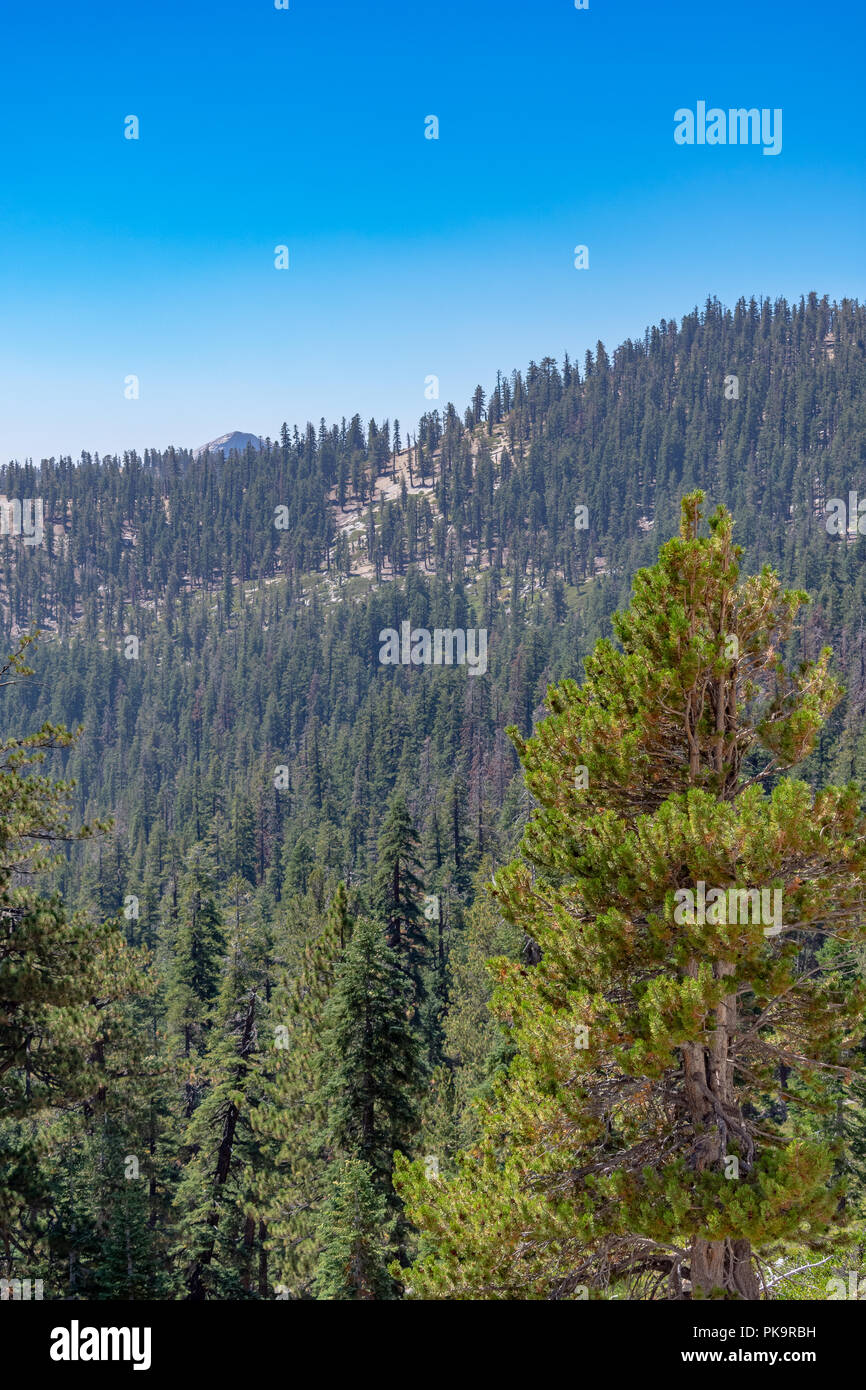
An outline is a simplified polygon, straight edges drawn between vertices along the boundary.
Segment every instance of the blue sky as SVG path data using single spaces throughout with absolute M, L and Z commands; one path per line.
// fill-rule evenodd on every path
M 732 304 L 740 294 L 863 296 L 866 270 L 866 121 L 861 93 L 865 24 L 862 0 L 804 3 L 595 0 L 582 12 L 570 0 L 292 1 L 287 12 L 264 0 L 6 6 L 0 29 L 6 61 L 0 103 L 0 460 L 195 444 L 235 428 L 276 436 L 282 421 L 398 416 L 404 430 L 435 403 L 424 398 L 425 377 L 440 377 L 440 401 L 464 408 L 475 384 L 545 355 L 581 354 L 600 337 L 609 349 L 662 317 L 678 317 L 712 293 Z M 675 109 L 712 105 L 783 108 L 783 153 L 767 158 L 758 147 L 678 147 L 673 139 Z M 574 270 L 573 247 L 590 247 L 590 269 Z M 290 270 L 274 269 L 274 246 L 290 247 Z M 124 140 L 124 117 L 139 117 L 140 140 Z M 439 116 L 439 141 L 424 139 L 424 118 Z M 124 379 L 139 377 L 140 399 L 124 399 Z

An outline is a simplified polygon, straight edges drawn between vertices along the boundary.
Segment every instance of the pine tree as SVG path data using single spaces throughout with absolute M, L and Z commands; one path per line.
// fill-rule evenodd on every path
M 422 1107 L 421 1130 L 425 1169 L 429 1173 L 437 1175 L 444 1171 L 450 1171 L 460 1146 L 460 1132 L 454 1074 L 450 1067 L 444 1064 L 436 1067 L 430 1076 Z
M 196 1302 L 209 1297 L 235 1298 L 267 1293 L 265 1253 L 250 1210 L 253 1178 L 259 1163 L 259 1148 L 252 1130 L 251 1115 L 259 1101 L 258 1078 L 252 1060 L 257 1044 L 261 999 L 265 990 L 266 940 L 246 919 L 240 904 L 245 881 L 235 874 L 227 887 L 228 899 L 236 905 L 229 919 L 226 966 L 201 1067 L 204 1094 L 187 1127 L 183 1145 L 189 1157 L 177 1195 L 180 1243 L 175 1255 L 184 1262 L 183 1284 L 185 1297 Z
M 326 1108 L 319 1084 L 325 1007 L 332 991 L 337 963 L 353 932 L 344 884 L 339 885 L 332 899 L 324 925 L 305 947 L 297 973 L 287 975 L 273 995 L 259 1061 L 261 1102 L 251 1115 L 251 1127 L 263 1151 L 262 1168 L 255 1179 L 252 1209 L 266 1228 L 273 1284 L 288 1298 L 309 1296 L 315 1271 L 318 1209 L 323 1197 L 329 1153 L 325 1136 Z
M 127 947 L 116 922 L 93 921 L 83 914 L 69 914 L 58 895 L 41 894 L 35 881 L 61 860 L 52 850 L 59 843 L 84 839 L 109 827 L 97 824 L 72 830 L 69 805 L 74 786 L 34 772 L 52 750 L 71 748 L 75 738 L 62 727 L 46 724 L 34 735 L 0 740 L 0 1251 L 0 1273 L 15 1278 L 22 1258 L 31 1274 L 38 1259 L 47 1258 L 44 1221 L 53 1202 L 50 1175 L 44 1156 L 50 1135 L 40 1144 L 35 1124 L 57 1111 L 77 1112 L 102 1094 L 110 1079 L 101 1069 L 106 1039 L 124 1004 L 144 988 L 141 957 Z M 0 689 L 33 675 L 23 656 L 33 637 L 25 637 L 0 671 Z
M 418 1167 L 400 1172 L 398 1183 L 429 1250 L 411 1274 L 419 1296 L 568 1297 L 617 1287 L 633 1298 L 760 1297 L 757 1257 L 792 1239 L 818 1246 L 832 1231 L 842 1192 L 832 1178 L 834 1153 L 826 1138 L 785 1133 L 763 1102 L 779 1092 L 779 1064 L 791 1069 L 787 1105 L 833 1109 L 827 1076 L 842 1075 L 864 1000 L 863 982 L 850 988 L 839 971 L 801 970 L 802 947 L 827 936 L 848 952 L 865 938 L 858 905 L 866 876 L 866 830 L 854 787 L 813 790 L 786 774 L 809 754 L 840 689 L 828 674 L 829 650 L 789 672 L 779 653 L 806 595 L 784 591 L 770 569 L 740 584 L 730 516 L 721 508 L 711 517 L 709 538 L 699 536 L 701 493 L 684 499 L 681 536 L 663 546 L 657 566 L 636 574 L 631 609 L 614 622 L 621 648 L 599 641 L 581 687 L 568 680 L 548 691 L 549 717 L 528 741 L 512 732 L 536 806 L 523 837 L 521 859 L 495 875 L 493 891 L 501 911 L 538 945 L 538 965 L 498 962 L 497 1012 L 512 1025 L 518 1054 L 486 1120 L 484 1137 L 453 1182 L 426 1183 Z
M 317 1232 L 320 1251 L 315 1280 L 315 1297 L 320 1300 L 387 1300 L 396 1297 L 395 1285 L 390 1275 L 382 1237 L 386 1216 L 386 1203 L 375 1187 L 368 1168 L 357 1158 L 346 1158 L 336 1165 L 329 1196 L 323 1204 Z
M 320 1061 L 321 1093 L 326 1113 L 326 1134 L 337 1153 L 358 1158 L 369 1168 L 376 1189 L 391 1199 L 393 1155 L 396 1150 L 406 1153 L 418 1124 L 418 1097 L 421 1073 L 418 1045 L 407 1018 L 412 990 L 402 971 L 396 954 L 386 943 L 380 925 L 368 919 L 360 919 L 336 974 L 333 991 L 324 1013 L 325 1031 Z
M 167 1000 L 167 1017 L 169 1026 L 178 1039 L 185 1069 L 185 1111 L 188 1119 L 197 1102 L 201 1082 L 197 1074 L 197 1061 L 204 1053 L 214 1005 L 220 984 L 220 974 L 225 942 L 216 896 L 213 866 L 207 855 L 197 847 L 189 856 L 180 890 L 177 931 L 171 954 Z
M 377 843 L 373 896 L 376 909 L 386 927 L 387 945 L 396 952 L 402 966 L 412 983 L 414 1000 L 419 1004 L 425 996 L 424 972 L 427 964 L 427 944 L 424 914 L 419 902 L 423 889 L 419 874 L 419 846 L 416 832 L 403 793 L 396 793 L 390 802 Z
M 523 933 L 512 924 L 503 921 L 489 897 L 478 894 L 467 915 L 467 925 L 451 953 L 449 973 L 450 1006 L 446 1017 L 445 1040 L 447 1054 L 454 1062 L 457 1117 L 464 1140 L 475 1140 L 478 1132 L 478 1117 L 474 1102 L 483 1098 L 489 1099 L 492 1079 L 506 1069 L 513 1053 L 508 1030 L 495 1019 L 490 1009 L 493 981 L 487 964 L 491 957 L 508 956 L 517 960 L 523 941 Z

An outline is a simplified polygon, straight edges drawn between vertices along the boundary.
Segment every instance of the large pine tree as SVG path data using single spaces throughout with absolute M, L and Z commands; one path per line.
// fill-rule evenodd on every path
M 522 840 L 523 857 L 495 875 L 493 891 L 502 912 L 538 945 L 538 965 L 498 961 L 497 1011 L 512 1025 L 518 1054 L 486 1119 L 484 1136 L 453 1181 L 429 1183 L 417 1165 L 397 1177 L 425 1243 L 410 1283 L 420 1297 L 578 1297 L 611 1292 L 635 1298 L 761 1297 L 761 1258 L 785 1241 L 817 1245 L 831 1229 L 841 1201 L 830 1143 L 782 1125 L 777 1102 L 783 1083 L 789 1111 L 833 1108 L 831 1078 L 844 1077 L 865 993 L 841 978 L 842 961 L 866 935 L 860 908 L 866 871 L 866 838 L 856 788 L 813 790 L 787 773 L 809 753 L 840 691 L 828 673 L 829 651 L 789 671 L 781 654 L 805 595 L 784 590 L 770 569 L 740 583 L 730 515 L 720 507 L 700 535 L 700 492 L 684 500 L 681 534 L 662 548 L 657 566 L 636 574 L 631 608 L 614 622 L 619 644 L 598 642 L 581 687 L 567 680 L 547 693 L 551 714 L 528 741 L 512 732 L 536 806 Z M 835 941 L 837 967 L 809 968 L 817 942 Z

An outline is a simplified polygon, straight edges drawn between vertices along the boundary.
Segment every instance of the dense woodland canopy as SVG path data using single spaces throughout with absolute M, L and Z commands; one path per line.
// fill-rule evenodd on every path
M 43 1276 L 47 1296 L 91 1298 L 396 1298 L 414 1285 L 401 1271 L 420 1258 L 416 1290 L 431 1296 L 569 1297 L 588 1280 L 533 1270 L 527 1287 L 497 1283 L 476 1249 L 477 1288 L 458 1291 L 433 1247 L 447 1223 L 423 1220 L 421 1190 L 394 1180 L 395 1152 L 448 1180 L 485 1132 L 484 1111 L 514 1061 L 518 1028 L 490 1010 L 490 956 L 537 970 L 545 949 L 517 911 L 504 910 L 484 886 L 515 855 L 538 795 L 518 757 L 552 681 L 583 681 L 593 648 L 628 602 L 633 577 L 679 529 L 681 497 L 697 488 L 731 511 L 743 576 L 769 565 L 813 600 L 779 642 L 790 667 L 833 647 L 832 672 L 845 691 L 826 704 L 797 773 L 812 788 L 866 781 L 862 539 L 827 534 L 824 503 L 866 485 L 866 308 L 811 296 L 799 302 L 712 302 L 609 353 L 601 342 L 582 364 L 550 358 L 477 389 L 462 416 L 451 403 L 411 425 L 361 420 L 282 430 L 279 441 L 226 458 L 182 450 L 11 464 L 0 470 L 0 496 L 44 499 L 44 545 L 0 539 L 0 637 L 8 653 L 34 628 L 42 633 L 0 683 L 0 772 L 8 798 L 0 807 L 0 1149 L 0 1274 Z M 771 1111 L 782 1135 L 824 1146 L 832 1171 L 851 1180 L 820 1221 L 863 1215 L 866 1093 L 841 1081 L 799 1109 L 767 1085 L 749 1104 Z M 488 629 L 488 671 L 379 664 L 380 630 L 412 626 Z M 56 931 L 55 988 L 38 990 L 25 1017 L 22 994 L 47 972 L 14 942 L 28 922 L 37 955 Z M 814 927 L 800 936 L 800 969 L 833 975 L 827 937 Z M 56 838 L 59 861 L 25 877 L 23 850 Z M 863 971 L 862 947 L 847 941 L 846 991 Z M 836 1064 L 857 1068 L 862 1037 L 837 1044 Z M 93 826 L 80 843 L 65 842 L 64 803 L 72 826 Z M 782 1258 L 806 1238 L 776 1232 Z

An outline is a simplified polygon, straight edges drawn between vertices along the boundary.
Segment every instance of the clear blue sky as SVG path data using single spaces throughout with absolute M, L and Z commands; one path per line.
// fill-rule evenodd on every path
M 866 269 L 866 120 L 863 99 L 863 0 L 593 1 L 585 12 L 568 0 L 291 0 L 289 11 L 275 11 L 272 0 L 165 0 L 44 6 L 13 0 L 2 17 L 3 84 L 0 88 L 0 459 L 195 444 L 235 428 L 275 436 L 281 424 L 352 415 L 400 418 L 404 431 L 426 408 L 424 378 L 439 375 L 441 396 L 463 409 L 474 385 L 545 355 L 579 355 L 600 336 L 609 348 L 662 317 L 678 317 L 712 293 L 731 304 L 740 294 L 796 297 L 810 291 L 863 298 Z M 753 147 L 678 147 L 673 140 L 675 109 L 707 105 L 783 108 L 783 150 L 774 158 Z M 590 269 L 573 269 L 575 244 L 590 246 Z M 290 246 L 290 270 L 274 270 L 274 246 Z M 140 140 L 122 138 L 128 114 L 140 117 Z M 124 400 L 124 378 L 140 377 L 140 400 Z M 440 120 L 440 140 L 424 139 L 424 117 Z

